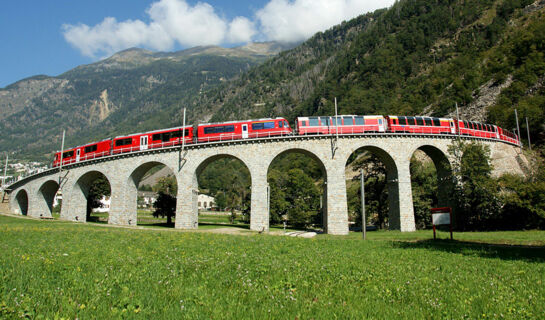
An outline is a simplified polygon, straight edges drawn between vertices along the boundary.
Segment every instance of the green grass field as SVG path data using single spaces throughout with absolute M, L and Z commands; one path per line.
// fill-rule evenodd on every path
M 370 241 L 361 241 L 361 233 L 344 236 L 320 235 L 312 240 L 250 233 L 244 236 L 162 230 L 113 228 L 96 224 L 80 224 L 58 221 L 42 221 L 0 216 L 0 318 L 52 318 L 83 319 L 138 318 L 145 319 L 168 318 L 172 319 L 189 318 L 273 319 L 426 318 L 484 319 L 493 318 L 528 319 L 543 318 L 545 314 L 545 231 L 519 232 L 455 233 L 455 241 L 431 241 L 432 231 L 410 233 L 388 232 L 368 232 Z

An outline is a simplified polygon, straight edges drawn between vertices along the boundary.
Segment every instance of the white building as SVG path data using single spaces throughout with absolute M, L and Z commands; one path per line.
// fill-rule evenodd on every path
M 215 202 L 215 198 L 205 194 L 199 194 L 198 197 L 198 209 L 201 210 L 209 210 L 216 207 Z
M 157 193 L 150 191 L 138 191 L 138 203 L 139 207 L 143 208 L 147 207 L 148 208 L 152 207 L 157 198 Z
M 105 196 L 101 196 L 103 197 L 98 201 L 101 203 L 101 207 L 97 208 L 95 208 L 91 211 L 96 212 L 109 212 L 111 201 L 110 197 Z

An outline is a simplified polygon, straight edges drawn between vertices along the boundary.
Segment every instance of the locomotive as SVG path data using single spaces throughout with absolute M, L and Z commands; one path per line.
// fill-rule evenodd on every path
M 62 151 L 55 153 L 53 167 L 64 165 L 110 155 L 189 144 L 270 137 L 291 135 L 354 134 L 374 133 L 379 134 L 428 134 L 433 135 L 440 134 L 469 136 L 503 141 L 515 145 L 520 145 L 519 137 L 513 133 L 494 125 L 456 119 L 419 116 L 346 115 L 331 116 L 297 117 L 295 124 L 295 132 L 290 126 L 287 120 L 281 117 L 238 121 L 199 124 L 195 126 L 176 127 L 122 136 L 91 143 Z

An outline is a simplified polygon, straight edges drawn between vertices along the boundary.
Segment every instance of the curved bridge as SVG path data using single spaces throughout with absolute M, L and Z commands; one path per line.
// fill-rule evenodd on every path
M 58 167 L 23 179 L 10 186 L 10 207 L 12 212 L 35 217 L 51 217 L 53 200 L 61 182 L 63 201 L 60 217 L 65 220 L 85 222 L 87 197 L 91 184 L 98 175 L 102 174 L 108 179 L 111 189 L 111 202 L 108 223 L 119 225 L 137 225 L 137 188 L 145 173 L 157 164 L 163 164 L 175 173 L 178 186 L 175 227 L 182 229 L 195 229 L 198 225 L 197 197 L 198 191 L 197 175 L 212 161 L 225 157 L 237 158 L 245 164 L 251 174 L 251 207 L 250 230 L 269 231 L 269 208 L 267 193 L 267 175 L 271 162 L 282 153 L 300 152 L 310 156 L 318 162 L 325 178 L 324 191 L 324 227 L 328 234 L 348 234 L 348 220 L 345 169 L 349 157 L 358 149 L 365 149 L 379 157 L 386 167 L 388 183 L 390 228 L 405 231 L 415 231 L 410 170 L 410 160 L 415 150 L 422 150 L 432 159 L 436 167 L 439 182 L 444 181 L 451 176 L 450 164 L 452 160 L 447 148 L 458 136 L 446 135 L 361 134 L 356 135 L 340 135 L 337 140 L 335 135 L 297 136 L 230 141 L 186 146 L 182 154 L 181 147 L 148 150 L 99 158 L 65 166 L 60 180 Z M 499 141 L 464 137 L 460 139 L 470 139 L 489 146 L 492 154 L 516 147 Z M 438 196 L 440 205 L 446 205 L 446 183 L 438 183 Z M 503 157 L 502 161 L 517 161 Z

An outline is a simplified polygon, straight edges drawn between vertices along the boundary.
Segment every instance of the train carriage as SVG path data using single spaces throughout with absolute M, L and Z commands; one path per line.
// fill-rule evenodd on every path
M 205 142 L 220 141 L 240 139 L 257 138 L 292 134 L 292 130 L 289 125 L 286 119 L 282 118 L 268 118 L 264 119 L 250 120 L 215 123 L 199 124 L 197 128 L 197 142 Z
M 509 143 L 510 143 L 521 146 L 520 145 L 520 140 L 518 136 L 516 134 L 504 129 L 497 127 L 498 130 L 499 140 L 505 141 Z
M 184 140 L 187 145 L 193 142 L 193 127 L 189 126 L 184 127 L 178 127 L 163 129 L 142 133 L 133 134 L 125 136 L 120 136 L 113 139 L 113 153 L 115 154 L 158 148 L 168 147 L 177 145 L 181 145 Z
M 336 134 L 337 132 L 340 134 L 355 134 L 369 132 L 385 132 L 385 126 L 386 122 L 383 116 L 369 116 L 347 115 L 338 115 L 340 116 L 298 117 L 296 120 L 296 128 L 299 135 L 318 134 Z
M 454 120 L 449 118 L 423 117 L 392 116 L 392 115 L 384 117 L 387 119 L 388 127 L 388 131 L 396 133 L 409 133 L 432 134 L 455 134 L 456 130 Z
M 112 139 L 106 139 L 99 142 L 95 142 L 73 148 L 64 151 L 62 157 L 62 161 L 63 165 L 69 164 L 73 163 L 92 159 L 110 154 Z M 55 154 L 53 165 L 55 167 L 59 166 L 61 161 L 61 153 L 60 151 Z
M 456 121 L 458 133 L 461 135 L 466 135 L 484 138 L 491 138 L 500 139 L 500 135 L 497 126 L 489 124 L 484 124 L 476 122 L 463 120 L 458 120 Z

